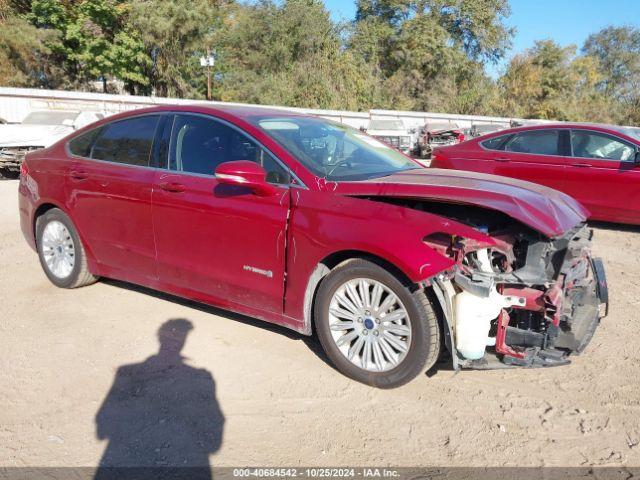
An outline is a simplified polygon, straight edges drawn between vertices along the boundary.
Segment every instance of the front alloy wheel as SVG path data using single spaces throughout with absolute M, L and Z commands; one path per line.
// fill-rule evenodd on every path
M 407 312 L 402 302 L 388 287 L 379 281 L 368 278 L 358 278 L 346 282 L 337 289 L 332 298 L 329 310 L 329 325 L 334 342 L 342 354 L 353 364 L 365 370 L 375 372 L 388 371 L 402 362 L 410 348 L 412 331 Z
M 429 369 L 436 362 L 440 349 L 440 328 L 434 311 L 424 291 L 418 288 L 413 291 L 393 274 L 375 263 L 361 259 L 351 259 L 337 266 L 322 280 L 316 298 L 314 309 L 314 323 L 318 337 L 328 357 L 341 372 L 357 381 L 382 388 L 396 387 L 408 382 L 421 372 Z

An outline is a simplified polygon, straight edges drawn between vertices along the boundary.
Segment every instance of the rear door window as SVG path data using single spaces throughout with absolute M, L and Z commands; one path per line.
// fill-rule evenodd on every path
M 505 144 L 504 150 L 510 152 L 543 155 L 560 155 L 559 143 L 560 137 L 558 130 L 533 130 L 524 132 L 517 134 Z
M 632 145 L 622 140 L 604 133 L 582 130 L 573 130 L 571 133 L 571 146 L 574 157 L 618 161 L 631 161 L 634 159 L 636 148 Z
M 100 135 L 94 144 L 91 153 L 91 158 L 106 161 L 123 164 L 141 166 L 148 166 L 152 147 L 158 121 L 160 117 L 156 115 L 148 115 L 114 122 L 103 127 Z

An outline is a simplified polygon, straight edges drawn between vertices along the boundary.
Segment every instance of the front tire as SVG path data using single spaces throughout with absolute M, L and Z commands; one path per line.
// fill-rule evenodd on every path
M 391 273 L 375 263 L 361 259 L 351 259 L 334 268 L 321 282 L 315 302 L 314 319 L 317 334 L 325 352 L 339 371 L 357 381 L 380 388 L 393 388 L 403 385 L 434 365 L 440 352 L 440 330 L 437 318 L 429 300 L 422 290 L 412 292 Z
M 54 208 L 49 210 L 36 220 L 36 239 L 38 253 L 41 265 L 46 275 L 53 284 L 61 288 L 76 288 L 97 282 L 97 277 L 91 274 L 88 269 L 85 250 L 74 226 L 69 217 L 59 209 Z

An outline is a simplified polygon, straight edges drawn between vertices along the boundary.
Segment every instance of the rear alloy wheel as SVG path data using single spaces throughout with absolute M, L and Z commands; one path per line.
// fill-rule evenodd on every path
M 67 278 L 72 272 L 75 265 L 76 250 L 74 242 L 69 231 L 63 223 L 54 220 L 48 223 L 45 227 L 42 234 L 42 255 L 45 261 L 48 271 L 53 274 L 56 278 L 63 279 Z
M 57 286 L 63 288 L 75 288 L 93 283 L 98 279 L 88 271 L 85 251 L 74 227 L 68 216 L 59 209 L 55 208 L 48 211 L 36 220 L 36 238 L 40 263 L 49 280 Z
M 335 268 L 321 283 L 315 306 L 315 326 L 321 343 L 326 353 L 339 370 L 358 381 L 382 388 L 390 388 L 402 385 L 432 366 L 438 357 L 440 346 L 438 322 L 429 301 L 423 291 L 412 292 L 393 275 L 381 267 L 369 261 L 355 259 L 346 262 Z

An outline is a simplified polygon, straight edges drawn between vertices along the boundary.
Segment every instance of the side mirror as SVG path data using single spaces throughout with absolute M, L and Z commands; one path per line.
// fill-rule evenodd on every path
M 250 189 L 255 194 L 261 196 L 269 196 L 275 194 L 277 188 L 266 181 L 266 171 L 258 164 L 252 161 L 244 160 L 239 160 L 221 163 L 215 170 L 215 175 L 221 184 L 245 187 Z

